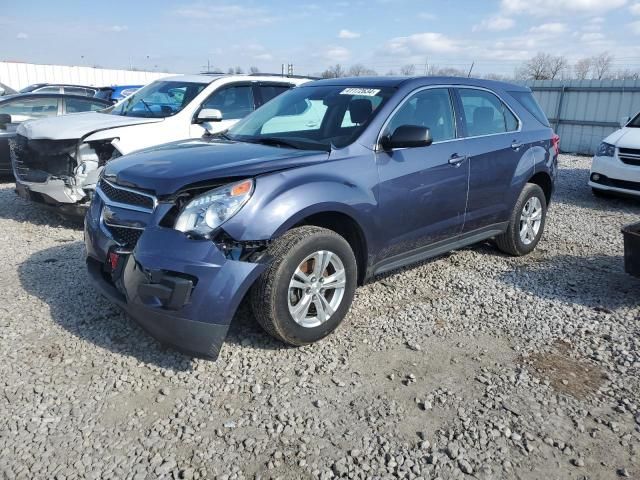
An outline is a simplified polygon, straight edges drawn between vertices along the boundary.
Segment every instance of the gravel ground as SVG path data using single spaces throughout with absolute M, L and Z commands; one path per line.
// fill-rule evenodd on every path
M 90 288 L 83 264 L 82 231 L 76 226 L 17 198 L 10 183 L 0 186 L 0 355 L 4 360 L 0 365 L 0 470 L 6 478 L 182 478 L 374 478 L 583 479 L 640 478 L 640 327 L 638 302 L 640 281 L 623 273 L 621 226 L 640 219 L 640 202 L 595 199 L 586 185 L 589 159 L 564 155 L 561 159 L 561 177 L 541 244 L 531 256 L 515 259 L 502 255 L 490 244 L 477 245 L 384 277 L 358 290 L 354 306 L 344 325 L 326 341 L 300 349 L 288 348 L 264 335 L 245 308 L 239 312 L 218 362 L 194 360 L 159 345 Z

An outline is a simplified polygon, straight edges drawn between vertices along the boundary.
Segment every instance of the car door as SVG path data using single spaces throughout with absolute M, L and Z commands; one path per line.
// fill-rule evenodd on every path
M 192 138 L 197 138 L 202 136 L 205 132 L 214 133 L 225 131 L 254 110 L 256 108 L 252 82 L 243 82 L 241 83 L 227 84 L 214 91 L 202 104 L 200 108 L 196 111 L 190 131 Z M 219 110 L 222 114 L 222 120 L 214 122 L 209 122 L 202 124 L 195 122 L 198 114 L 201 109 L 214 109 Z
M 0 114 L 6 114 L 11 116 L 11 123 L 0 125 L 0 171 L 6 172 L 11 170 L 10 161 L 9 140 L 15 136 L 18 127 L 23 121 L 57 115 L 61 108 L 58 97 L 42 94 L 38 94 L 30 97 L 23 96 L 5 101 L 0 104 Z
M 461 110 L 466 137 L 464 141 L 465 149 L 469 156 L 470 171 L 469 182 L 469 196 L 464 231 L 469 232 L 490 227 L 507 219 L 511 207 L 507 200 L 515 170 L 524 150 L 521 144 L 520 121 L 508 106 L 495 93 L 485 89 L 465 87 L 456 89 Z
M 451 89 L 441 87 L 422 89 L 409 95 L 390 117 L 381 134 L 392 134 L 395 129 L 403 125 L 429 126 L 434 142 L 428 147 L 408 148 L 376 152 L 376 160 L 380 182 L 379 189 L 380 221 L 386 233 L 385 246 L 382 257 L 391 257 L 413 251 L 460 234 L 463 228 L 467 198 L 469 167 L 457 130 L 454 100 Z

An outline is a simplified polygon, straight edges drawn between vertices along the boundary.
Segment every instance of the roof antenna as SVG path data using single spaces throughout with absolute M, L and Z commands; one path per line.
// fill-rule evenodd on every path
M 473 61 L 469 70 L 467 78 L 470 78 L 471 76 L 472 71 L 474 67 L 475 61 Z

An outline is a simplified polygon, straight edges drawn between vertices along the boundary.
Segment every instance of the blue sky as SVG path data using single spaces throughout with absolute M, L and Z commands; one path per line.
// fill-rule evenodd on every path
M 383 74 L 409 63 L 417 64 L 419 71 L 427 63 L 445 67 L 467 68 L 475 60 L 475 72 L 511 74 L 518 64 L 540 51 L 567 56 L 570 61 L 607 51 L 615 55 L 615 68 L 640 69 L 640 0 L 388 0 L 293 1 L 222 0 L 180 1 L 153 0 L 92 2 L 70 0 L 61 2 L 23 0 L 6 2 L 0 12 L 0 60 L 125 68 L 132 64 L 137 68 L 178 72 L 198 72 L 206 63 L 225 69 L 238 65 L 245 69 L 254 64 L 263 71 L 279 71 L 281 63 L 294 63 L 296 73 L 316 73 L 337 62 L 347 66 L 360 62 Z

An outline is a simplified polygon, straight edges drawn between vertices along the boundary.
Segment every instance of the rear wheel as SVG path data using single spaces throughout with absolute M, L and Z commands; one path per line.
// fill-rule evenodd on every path
M 496 238 L 496 243 L 499 249 L 506 253 L 516 256 L 526 255 L 535 249 L 543 233 L 546 217 L 547 207 L 546 198 L 542 189 L 536 184 L 527 183 L 523 189 L 515 205 L 510 218 L 508 227 L 506 232 Z
M 330 230 L 313 226 L 294 228 L 270 245 L 268 253 L 272 259 L 268 269 L 261 276 L 251 290 L 250 297 L 252 309 L 257 320 L 268 333 L 286 343 L 297 346 L 308 344 L 322 339 L 338 327 L 346 315 L 352 302 L 357 282 L 357 267 L 354 254 L 348 242 L 341 236 Z

